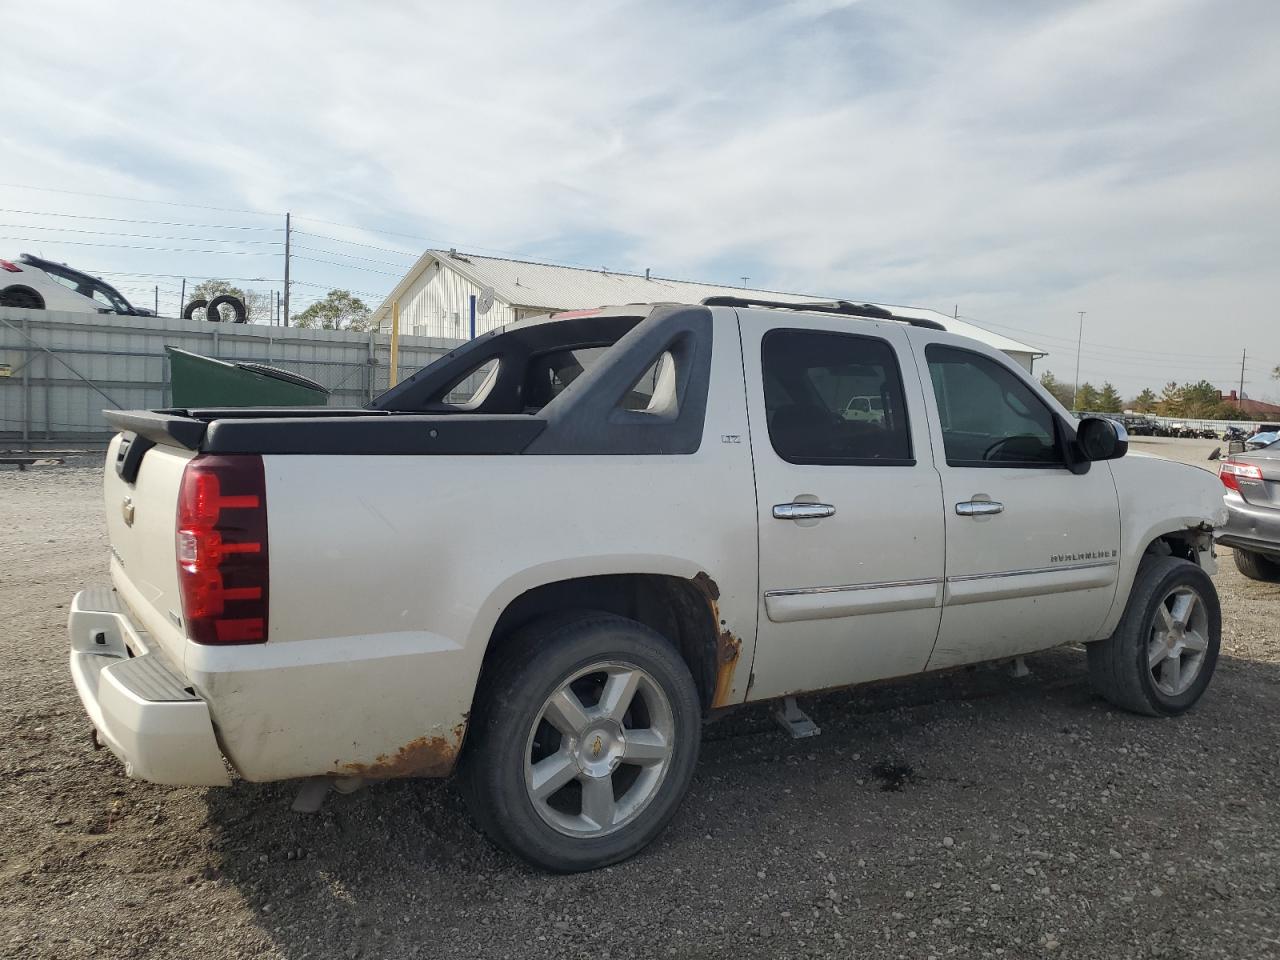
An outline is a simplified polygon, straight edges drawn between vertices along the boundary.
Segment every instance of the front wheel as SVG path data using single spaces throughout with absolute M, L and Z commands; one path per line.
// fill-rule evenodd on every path
M 473 816 L 496 843 L 538 866 L 561 873 L 604 867 L 635 854 L 661 831 L 674 814 L 691 781 L 700 741 L 701 709 L 694 682 L 683 659 L 667 639 L 640 623 L 610 614 L 588 613 L 536 623 L 514 635 L 484 679 L 463 764 L 462 781 Z
M 1186 711 L 1200 698 L 1212 678 L 1220 648 L 1221 630 L 1220 604 L 1212 579 L 1196 564 L 1179 558 L 1148 556 L 1141 561 L 1124 614 L 1112 637 L 1088 645 L 1090 677 L 1095 689 L 1110 702 L 1132 712 L 1154 716 L 1172 716 Z

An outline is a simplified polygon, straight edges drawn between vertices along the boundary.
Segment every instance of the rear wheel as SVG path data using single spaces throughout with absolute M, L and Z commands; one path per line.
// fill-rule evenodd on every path
M 659 833 L 674 814 L 689 785 L 699 748 L 701 712 L 696 688 L 684 660 L 665 638 L 640 623 L 608 614 L 585 614 L 539 622 L 517 633 L 484 680 L 463 764 L 462 780 L 474 818 L 495 842 L 534 864 L 558 872 L 584 871 L 614 863 L 637 853 Z
M 1220 648 L 1221 626 L 1220 604 L 1212 580 L 1197 564 L 1178 558 L 1149 556 L 1142 560 L 1122 619 L 1111 637 L 1088 645 L 1090 676 L 1095 689 L 1110 702 L 1127 710 L 1152 716 L 1180 714 L 1191 707 L 1201 696 L 1211 680 Z
M 0 306 L 22 309 L 45 309 L 45 302 L 42 296 L 36 291 L 29 287 L 20 285 L 14 285 L 6 288 L 0 292 Z
M 1234 547 L 1232 549 L 1235 564 L 1240 573 L 1246 577 L 1254 580 L 1266 582 L 1280 582 L 1280 562 L 1261 553 Z

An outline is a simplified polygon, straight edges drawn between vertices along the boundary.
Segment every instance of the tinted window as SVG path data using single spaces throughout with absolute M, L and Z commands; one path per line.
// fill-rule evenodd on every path
M 771 443 L 780 457 L 792 463 L 882 465 L 913 464 L 901 377 L 895 353 L 888 343 L 880 339 L 846 334 L 795 330 L 774 330 L 766 335 L 761 346 L 767 423 Z
M 527 375 L 525 395 L 526 408 L 540 409 L 556 397 L 584 372 L 596 363 L 609 346 L 597 346 L 553 351 L 533 358 L 530 362 Z
M 496 376 L 499 361 L 495 358 L 491 358 L 474 369 L 449 388 L 442 399 L 444 403 L 452 405 L 464 405 L 470 403 L 477 394 L 489 388 Z
M 621 405 L 624 409 L 642 412 L 659 412 L 671 406 L 674 402 L 675 376 L 674 360 L 669 352 L 663 352 L 623 397 Z
M 938 408 L 947 463 L 960 466 L 1005 465 L 1050 466 L 1062 464 L 1057 438 L 1056 421 L 1051 411 L 1018 376 L 992 359 L 969 351 L 932 344 L 925 350 Z

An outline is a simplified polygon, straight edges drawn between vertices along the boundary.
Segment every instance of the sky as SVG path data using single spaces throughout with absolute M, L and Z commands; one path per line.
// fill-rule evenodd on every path
M 80 3 L 4 3 L 6 45 L 0 129 L 0 258 L 32 251 L 99 273 L 146 307 L 159 285 L 161 313 L 176 311 L 183 277 L 264 278 L 245 287 L 280 289 L 284 211 L 294 215 L 294 311 L 336 286 L 354 290 L 375 306 L 427 245 L 699 280 L 940 309 L 1049 352 L 1036 367 L 1073 380 L 1079 312 L 1085 311 L 1080 378 L 1129 394 L 1176 379 L 1239 386 L 1242 350 L 1247 394 L 1280 399 L 1280 324 L 1274 315 L 1280 295 L 1280 6 L 1269 0 L 1135 0 L 1081 3 L 1005 2 L 589 3 Z

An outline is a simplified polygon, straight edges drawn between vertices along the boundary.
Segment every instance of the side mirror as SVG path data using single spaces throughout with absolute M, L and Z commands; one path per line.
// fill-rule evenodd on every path
M 1112 419 L 1101 417 L 1083 417 L 1078 424 L 1076 442 L 1082 456 L 1089 461 L 1109 460 L 1125 456 L 1128 448 L 1128 433 L 1122 424 Z

